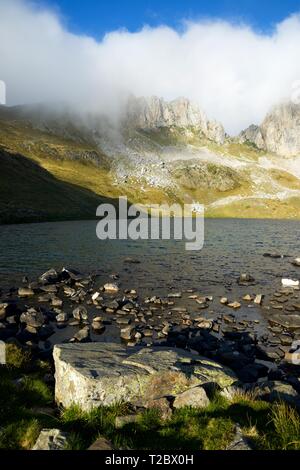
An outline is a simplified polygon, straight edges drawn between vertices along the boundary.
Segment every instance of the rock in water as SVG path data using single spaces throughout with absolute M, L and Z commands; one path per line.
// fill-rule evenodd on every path
M 32 450 L 66 450 L 68 434 L 63 432 L 58 429 L 43 429 L 40 434 Z
M 236 381 L 236 376 L 229 368 L 225 367 L 214 361 L 180 349 L 163 347 L 127 349 L 119 344 L 111 343 L 70 343 L 55 346 L 53 354 L 56 373 L 55 395 L 57 403 L 67 407 L 74 403 L 86 410 L 102 405 L 109 405 L 122 401 L 128 402 L 145 401 L 163 396 L 173 396 L 183 392 L 192 387 L 209 382 L 214 382 L 222 388 L 229 386 Z
M 283 280 L 282 278 L 282 283 L 283 287 L 293 287 L 291 288 L 299 287 L 299 280 L 296 280 L 285 278 Z
M 104 290 L 110 293 L 117 293 L 119 290 L 119 288 L 117 284 L 115 283 L 107 283 L 103 286 L 104 288 Z

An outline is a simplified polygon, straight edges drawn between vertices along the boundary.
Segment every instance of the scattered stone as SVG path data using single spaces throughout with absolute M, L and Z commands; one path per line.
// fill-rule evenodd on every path
M 105 291 L 111 293 L 117 293 L 119 290 L 119 288 L 117 284 L 113 283 L 107 283 L 103 286 Z
M 26 323 L 27 326 L 31 326 L 32 327 L 37 328 L 41 327 L 44 323 L 45 319 L 44 320 L 44 315 L 39 311 L 37 311 L 33 308 L 31 308 L 27 310 L 27 312 L 22 313 L 20 317 L 20 322 L 22 323 Z
M 220 303 L 224 305 L 228 304 L 228 298 L 224 297 L 223 296 L 220 300 Z
M 257 294 L 255 297 L 254 302 L 255 304 L 260 305 L 262 304 L 262 302 L 264 295 L 262 294 Z
M 47 271 L 39 277 L 39 282 L 47 284 L 54 283 L 58 281 L 58 275 L 55 269 L 51 268 L 53 269 L 51 269 Z
M 18 296 L 22 298 L 25 297 L 29 297 L 34 295 L 34 291 L 30 288 L 26 287 L 20 287 L 18 290 Z
M 4 320 L 6 317 L 7 312 L 9 305 L 8 303 L 0 303 L 0 321 Z
M 283 286 L 286 287 L 293 287 L 291 288 L 299 287 L 299 280 L 287 279 L 286 277 L 285 279 L 281 279 L 283 280 L 281 281 Z
M 59 314 L 56 317 L 56 321 L 59 323 L 63 323 L 68 321 L 69 317 L 67 313 L 63 312 Z
M 246 286 L 253 284 L 255 281 L 255 279 L 250 275 L 246 273 L 242 273 L 239 278 L 237 282 L 241 285 L 248 285 Z
M 92 300 L 95 301 L 99 298 L 101 294 L 99 292 L 95 292 L 92 296 Z
M 204 408 L 208 406 L 210 402 L 209 398 L 208 398 L 204 388 L 200 387 L 195 387 L 185 391 L 180 394 L 176 395 L 175 399 L 172 406 L 176 409 L 181 408 L 186 406 L 196 408 Z
M 83 306 L 77 306 L 73 311 L 73 317 L 77 320 L 81 321 L 82 320 L 87 320 L 88 318 L 88 314 L 87 309 Z
M 86 342 L 90 340 L 90 331 L 89 326 L 86 326 L 78 331 L 74 336 L 74 340 L 83 343 L 81 342 Z
M 182 293 L 180 292 L 176 292 L 174 293 L 170 293 L 168 294 L 168 298 L 180 298 L 182 297 Z
M 64 302 L 60 299 L 56 297 L 54 297 L 53 299 L 52 297 L 51 304 L 54 307 L 62 307 L 63 303 Z
M 197 325 L 198 328 L 204 329 L 211 330 L 213 326 L 213 321 L 209 320 L 204 320 L 200 322 Z
M 295 266 L 300 267 L 300 258 L 297 258 L 291 263 Z
M 132 340 L 130 339 L 134 338 L 135 332 L 134 327 L 130 326 L 125 327 L 120 330 L 120 335 L 122 339 L 127 340 Z
M 233 440 L 229 445 L 226 450 L 233 451 L 233 450 L 242 451 L 247 451 L 252 450 L 252 449 L 249 444 L 247 439 L 243 436 L 241 429 L 239 425 L 236 425 L 235 431 L 235 435 Z
M 239 302 L 235 301 L 226 305 L 228 305 L 228 307 L 235 309 L 237 309 L 241 307 L 241 304 Z
M 43 429 L 40 434 L 32 450 L 65 450 L 67 446 L 68 440 L 68 434 L 57 429 Z
M 248 294 L 244 296 L 243 299 L 245 301 L 252 301 L 252 299 L 251 295 Z
M 266 257 L 274 258 L 275 259 L 284 258 L 284 255 L 282 255 L 279 253 L 264 253 L 263 256 Z

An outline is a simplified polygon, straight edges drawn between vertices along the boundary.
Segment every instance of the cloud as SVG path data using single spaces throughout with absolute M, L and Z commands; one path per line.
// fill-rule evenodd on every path
M 52 103 L 61 101 L 73 103 L 82 109 L 116 112 L 121 101 L 128 92 L 140 96 L 158 95 L 170 100 L 182 95 L 198 103 L 209 116 L 221 121 L 229 133 L 234 134 L 252 123 L 259 123 L 273 104 L 291 96 L 293 82 L 300 79 L 300 16 L 295 15 L 278 24 L 270 35 L 261 34 L 244 24 L 238 25 L 219 20 L 188 22 L 180 32 L 164 26 L 154 28 L 146 27 L 138 32 L 132 33 L 124 30 L 111 32 L 98 42 L 94 38 L 72 34 L 64 26 L 57 14 L 49 10 L 39 8 L 24 0 L 0 0 L 0 78 L 6 82 L 8 105 L 46 101 Z

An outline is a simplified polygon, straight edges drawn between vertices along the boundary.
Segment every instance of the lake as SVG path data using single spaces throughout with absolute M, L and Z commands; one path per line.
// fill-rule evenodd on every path
M 141 298 L 152 295 L 165 296 L 172 291 L 194 289 L 198 294 L 213 295 L 216 301 L 211 304 L 211 309 L 204 314 L 213 316 L 220 310 L 219 297 L 224 295 L 233 300 L 240 300 L 242 295 L 262 293 L 268 298 L 280 285 L 282 277 L 299 277 L 299 269 L 291 264 L 292 259 L 300 256 L 300 221 L 227 219 L 206 219 L 205 224 L 205 243 L 202 251 L 186 251 L 184 242 L 171 240 L 130 241 L 124 240 L 100 241 L 96 236 L 96 221 L 80 221 L 0 226 L 0 287 L 5 291 L 9 288 L 21 285 L 22 277 L 26 275 L 32 280 L 51 267 L 58 269 L 64 266 L 74 268 L 85 273 L 97 273 L 99 277 L 99 285 L 110 280 L 109 276 L 113 273 L 118 273 L 121 289 L 136 289 Z M 237 279 L 242 272 L 250 273 L 257 281 L 257 285 L 249 287 L 237 286 Z M 254 307 L 251 311 L 251 318 L 259 318 L 261 326 L 268 326 L 262 309 Z M 288 257 L 277 259 L 263 257 L 264 252 L 278 252 Z M 180 304 L 187 306 L 188 310 L 195 309 L 195 303 L 186 297 L 180 300 Z M 249 318 L 250 309 L 244 304 L 238 314 L 240 318 Z M 128 256 L 141 262 L 138 264 L 129 264 L 124 261 Z

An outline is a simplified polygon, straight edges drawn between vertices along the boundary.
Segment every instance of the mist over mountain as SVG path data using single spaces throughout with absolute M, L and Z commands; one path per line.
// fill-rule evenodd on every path
M 63 20 L 54 12 L 25 0 L 0 0 L 0 78 L 6 82 L 8 105 L 45 102 L 53 105 L 58 102 L 66 103 L 80 111 L 101 113 L 105 110 L 112 118 L 118 116 L 129 95 L 142 96 L 157 96 L 171 102 L 182 95 L 204 110 L 210 120 L 216 120 L 222 123 L 227 133 L 235 135 L 252 124 L 260 124 L 271 107 L 285 99 L 290 99 L 295 81 L 300 79 L 299 45 L 300 41 L 300 17 L 295 15 L 276 25 L 270 35 L 255 31 L 246 24 L 235 24 L 219 20 L 209 20 L 194 22 L 183 22 L 180 32 L 164 25 L 154 28 L 146 27 L 134 33 L 124 30 L 111 32 L 98 41 L 90 37 L 73 34 L 67 29 Z

